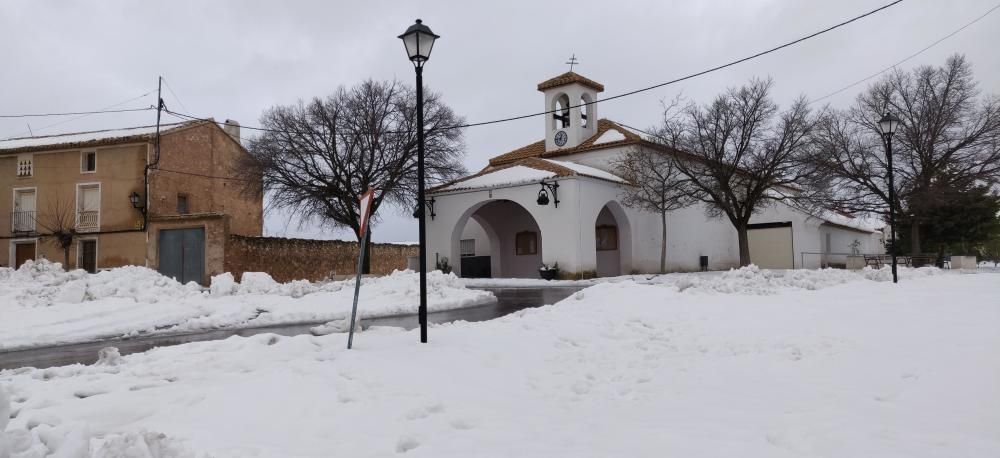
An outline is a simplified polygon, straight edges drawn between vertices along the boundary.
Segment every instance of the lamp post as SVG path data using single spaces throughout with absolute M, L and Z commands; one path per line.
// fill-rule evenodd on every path
M 418 144 L 417 171 L 418 179 L 418 204 L 421 209 L 418 220 L 419 244 L 419 281 L 420 303 L 418 310 L 420 329 L 420 339 L 422 343 L 427 343 L 427 311 L 426 266 L 427 258 L 425 213 L 422 208 L 425 201 L 424 140 L 423 112 L 422 71 L 424 63 L 428 60 L 435 41 L 439 37 L 432 32 L 430 28 L 422 24 L 422 20 L 418 19 L 399 37 L 403 41 L 408 57 L 414 66 L 416 75 L 416 99 L 417 106 L 416 121 Z
M 878 121 L 878 127 L 883 139 L 886 151 L 887 163 L 887 172 L 889 207 L 889 215 L 891 250 L 893 283 L 898 283 L 897 268 L 897 242 L 895 238 L 895 196 L 893 172 L 892 137 L 901 123 L 900 119 L 895 116 L 890 112 L 886 112 L 884 116 Z

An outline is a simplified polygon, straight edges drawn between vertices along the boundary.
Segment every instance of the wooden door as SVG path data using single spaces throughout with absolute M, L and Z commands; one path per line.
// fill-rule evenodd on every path
M 78 267 L 85 270 L 90 273 L 96 273 L 97 265 L 97 240 L 82 240 L 80 243 L 80 258 Z
M 29 243 L 19 243 L 15 244 L 15 267 L 19 267 L 26 261 L 30 259 L 35 259 L 36 251 L 36 247 L 34 241 Z

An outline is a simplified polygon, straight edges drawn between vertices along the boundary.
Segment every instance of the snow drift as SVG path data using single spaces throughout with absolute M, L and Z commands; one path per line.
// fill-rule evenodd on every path
M 64 271 L 60 264 L 41 260 L 27 262 L 18 269 L 0 268 L 0 350 L 124 337 L 171 333 L 181 333 L 224 328 L 254 327 L 294 323 L 318 323 L 342 319 L 350 312 L 354 290 L 354 280 L 323 282 L 296 281 L 279 283 L 265 273 L 245 272 L 238 284 L 230 273 L 213 276 L 210 289 L 191 283 L 185 285 L 145 267 L 130 266 L 89 274 L 82 270 Z M 415 313 L 419 302 L 418 276 L 414 271 L 395 271 L 388 276 L 363 278 L 359 306 L 359 316 L 368 317 Z M 490 292 L 466 288 L 456 276 L 435 271 L 428 273 L 428 306 L 431 311 L 443 310 L 488 303 L 496 299 Z

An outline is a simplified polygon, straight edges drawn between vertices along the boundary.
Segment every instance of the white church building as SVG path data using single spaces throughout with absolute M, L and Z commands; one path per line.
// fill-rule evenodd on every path
M 658 148 L 636 133 L 608 119 L 598 118 L 598 104 L 578 105 L 594 102 L 604 86 L 571 71 L 540 83 L 537 88 L 543 94 L 545 110 L 555 112 L 544 118 L 544 139 L 492 158 L 481 171 L 429 190 L 428 199 L 433 199 L 432 218 L 427 219 L 428 265 L 446 257 L 456 274 L 464 277 L 539 278 L 541 265 L 557 265 L 563 275 L 602 276 L 658 272 L 662 239 L 659 215 L 621 205 L 622 192 L 629 184 L 613 172 L 612 161 L 636 147 Z M 754 216 L 749 234 L 751 262 L 765 268 L 813 268 L 846 264 L 847 253 L 882 253 L 882 232 L 859 220 L 831 212 L 820 218 L 779 203 Z M 727 219 L 708 217 L 702 203 L 668 213 L 666 259 L 667 271 L 721 270 L 739 266 L 738 235 Z

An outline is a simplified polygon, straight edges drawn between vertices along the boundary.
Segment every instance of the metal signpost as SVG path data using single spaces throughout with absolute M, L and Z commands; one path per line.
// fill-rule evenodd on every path
M 372 187 L 359 198 L 360 205 L 359 238 L 359 256 L 356 277 L 356 281 L 349 331 L 348 349 L 352 348 L 354 334 L 361 281 L 367 242 L 369 237 L 368 228 L 369 217 L 375 190 Z

